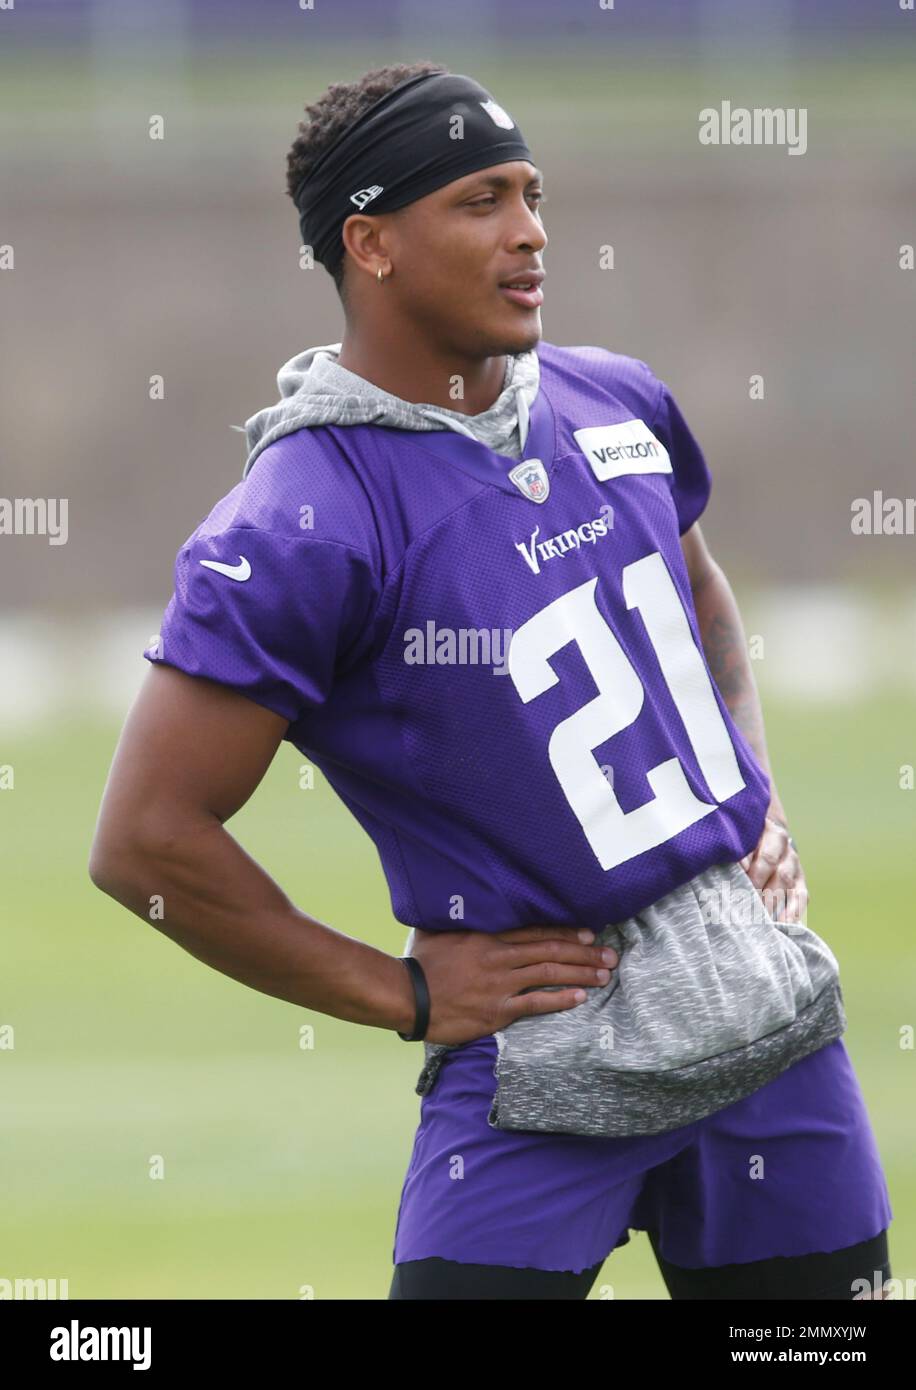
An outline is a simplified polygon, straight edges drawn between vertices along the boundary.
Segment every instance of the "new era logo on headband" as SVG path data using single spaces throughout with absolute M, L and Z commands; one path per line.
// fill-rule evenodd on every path
M 514 129 L 515 123 L 505 110 L 491 98 L 486 101 L 482 101 L 479 103 L 482 107 L 493 120 L 496 125 L 505 129 Z
M 373 186 L 362 189 L 350 196 L 350 200 L 361 210 L 370 202 L 383 192 L 383 187 L 378 185 Z

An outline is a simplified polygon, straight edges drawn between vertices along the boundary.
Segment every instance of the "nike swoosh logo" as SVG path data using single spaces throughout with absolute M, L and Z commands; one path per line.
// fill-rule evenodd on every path
M 199 561 L 202 565 L 236 581 L 245 582 L 251 575 L 251 566 L 247 558 L 241 555 L 239 563 L 232 565 L 221 562 L 205 560 Z

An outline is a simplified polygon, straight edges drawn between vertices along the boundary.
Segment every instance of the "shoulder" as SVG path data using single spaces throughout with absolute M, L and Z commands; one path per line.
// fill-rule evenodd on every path
M 302 539 L 322 541 L 348 548 L 374 562 L 378 557 L 378 540 L 373 511 L 368 495 L 351 462 L 322 429 L 304 428 L 277 439 L 261 451 L 241 481 L 216 503 L 194 535 L 215 536 L 230 530 L 250 530 L 281 542 Z
M 593 345 L 561 346 L 541 341 L 537 349 L 540 362 L 569 385 L 573 385 L 576 378 L 609 393 L 633 411 L 634 415 L 650 423 L 658 415 L 664 400 L 666 388 L 647 363 L 640 359 Z

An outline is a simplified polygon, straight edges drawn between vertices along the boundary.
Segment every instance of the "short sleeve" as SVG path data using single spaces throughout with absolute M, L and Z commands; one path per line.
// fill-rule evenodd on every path
M 704 454 L 668 388 L 664 383 L 660 383 L 661 390 L 657 408 L 650 427 L 668 451 L 672 466 L 671 489 L 677 512 L 680 534 L 684 534 L 705 510 L 711 491 L 711 476 Z
M 295 723 L 310 709 L 327 699 L 337 672 L 355 659 L 380 594 L 370 557 L 341 542 L 307 535 L 284 535 L 249 526 L 238 526 L 211 533 L 200 527 L 181 548 L 175 563 L 174 592 L 166 608 L 158 637 L 142 654 L 150 661 L 174 666 L 189 674 L 222 683 Z

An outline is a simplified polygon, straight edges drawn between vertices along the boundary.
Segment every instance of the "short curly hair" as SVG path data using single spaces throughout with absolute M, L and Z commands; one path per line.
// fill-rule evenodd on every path
M 428 74 L 446 73 L 450 69 L 431 61 L 419 61 L 414 63 L 391 65 L 370 70 L 354 83 L 332 83 L 323 95 L 303 109 L 310 119 L 299 123 L 297 135 L 287 155 L 287 192 L 292 200 L 301 182 L 325 152 L 361 114 L 393 88 L 412 77 Z M 344 299 L 344 255 L 331 271 L 339 296 Z

